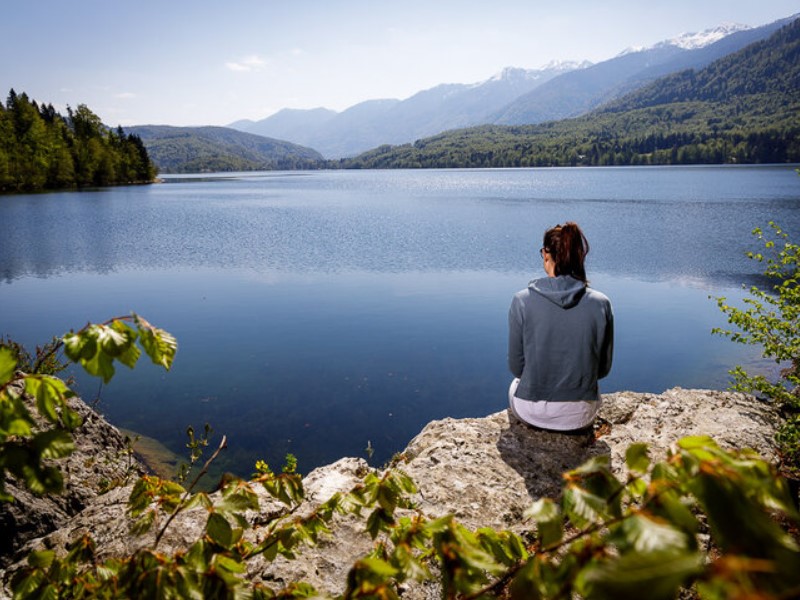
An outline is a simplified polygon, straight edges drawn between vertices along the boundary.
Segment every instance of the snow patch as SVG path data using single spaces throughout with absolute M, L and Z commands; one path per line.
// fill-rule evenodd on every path
M 751 29 L 750 26 L 742 24 L 729 22 L 725 22 L 714 28 L 709 29 L 696 33 L 683 33 L 673 38 L 662 41 L 652 46 L 647 47 L 643 46 L 633 46 L 627 48 L 617 55 L 618 57 L 629 54 L 642 52 L 653 49 L 672 46 L 687 50 L 692 50 L 702 48 L 718 41 L 734 33 Z

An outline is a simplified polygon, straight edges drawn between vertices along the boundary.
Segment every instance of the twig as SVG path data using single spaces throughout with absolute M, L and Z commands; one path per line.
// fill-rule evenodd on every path
M 213 461 L 217 458 L 221 451 L 227 447 L 227 437 L 223 435 L 219 446 L 207 461 L 190 486 L 185 492 L 183 497 L 178 505 L 170 515 L 156 537 L 154 545 L 154 550 L 158 545 L 167 528 L 177 515 L 182 511 L 191 495 L 193 490 L 201 478 L 207 473 L 209 468 Z

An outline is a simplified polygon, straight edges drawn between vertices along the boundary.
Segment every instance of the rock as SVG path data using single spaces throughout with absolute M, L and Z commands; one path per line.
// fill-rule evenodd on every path
M 0 567 L 6 564 L 28 539 L 42 536 L 66 524 L 69 518 L 81 512 L 96 497 L 112 487 L 134 480 L 142 473 L 146 472 L 146 468 L 131 451 L 131 442 L 100 415 L 78 398 L 68 400 L 70 407 L 82 417 L 82 425 L 74 431 L 76 450 L 68 457 L 58 462 L 64 477 L 64 488 L 62 494 L 37 497 L 11 478 L 6 483 L 6 487 L 16 500 L 12 503 L 0 503 Z
M 709 435 L 725 448 L 753 448 L 769 461 L 778 460 L 773 437 L 779 418 L 774 407 L 745 394 L 676 388 L 659 395 L 627 392 L 606 395 L 593 436 L 557 434 L 534 429 L 521 423 L 503 411 L 481 418 L 432 421 L 409 443 L 398 464 L 415 482 L 419 489 L 416 499 L 419 509 L 430 518 L 452 513 L 469 528 L 484 526 L 521 532 L 528 527 L 521 516 L 536 498 L 559 496 L 563 472 L 594 456 L 609 455 L 613 471 L 624 471 L 624 451 L 633 442 L 647 442 L 655 459 L 662 458 L 675 441 L 689 435 Z M 373 547 L 362 520 L 349 516 L 336 516 L 332 526 L 333 534 L 292 561 L 281 558 L 269 563 L 260 558 L 249 561 L 247 577 L 277 589 L 292 581 L 305 580 L 324 593 L 342 593 L 350 566 Z M 124 511 L 129 488 L 119 488 L 92 500 L 86 508 L 53 533 L 30 542 L 26 549 L 43 546 L 58 549 L 84 532 L 92 532 L 101 557 L 124 554 L 152 544 L 152 537 L 133 538 L 128 532 L 129 523 Z M 304 480 L 306 500 L 294 514 L 305 514 L 337 491 L 346 492 L 362 480 L 369 467 L 362 459 L 346 458 L 311 472 Z M 185 546 L 201 533 L 207 513 L 199 509 L 177 517 L 158 549 L 168 552 Z M 247 535 L 256 536 L 268 520 L 285 513 L 285 508 L 270 499 L 261 490 L 262 506 L 260 513 L 247 515 L 254 527 Z M 424 585 L 404 589 L 404 598 L 427 598 L 439 593 Z

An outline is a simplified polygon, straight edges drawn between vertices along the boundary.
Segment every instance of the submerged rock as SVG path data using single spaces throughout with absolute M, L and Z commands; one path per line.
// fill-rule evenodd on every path
M 484 526 L 521 532 L 529 527 L 521 517 L 533 501 L 543 496 L 556 497 L 561 491 L 562 473 L 597 455 L 609 455 L 613 471 L 623 471 L 625 450 L 633 442 L 649 443 L 654 460 L 663 457 L 674 442 L 688 435 L 709 435 L 725 448 L 752 448 L 768 461 L 778 460 L 773 436 L 779 417 L 774 407 L 745 394 L 676 388 L 660 394 L 623 392 L 606 395 L 593 436 L 574 436 L 536 430 L 521 423 L 503 411 L 481 418 L 433 420 L 410 442 L 398 461 L 398 467 L 410 476 L 420 489 L 415 499 L 420 510 L 429 518 L 453 513 L 461 523 L 471 528 Z M 281 557 L 270 563 L 259 557 L 248 562 L 248 578 L 278 588 L 292 581 L 304 580 L 324 592 L 335 594 L 344 591 L 347 573 L 354 561 L 374 547 L 361 519 L 337 515 L 332 526 L 333 534 L 314 547 L 307 548 L 292 562 Z M 86 531 L 94 535 L 100 557 L 129 553 L 153 543 L 153 536 L 133 537 L 128 531 L 130 525 L 124 506 L 131 487 L 122 487 L 91 500 L 82 512 L 65 520 L 56 531 L 29 542 L 25 550 L 40 547 L 59 549 Z M 363 459 L 346 458 L 313 471 L 304 479 L 307 499 L 294 515 L 310 511 L 337 491 L 345 492 L 361 481 L 370 468 Z M 158 547 L 163 552 L 185 547 L 200 535 L 208 515 L 201 509 L 179 515 Z M 261 492 L 261 512 L 247 515 L 254 527 L 248 535 L 257 536 L 259 527 L 286 510 Z M 423 585 L 403 590 L 407 598 L 427 597 L 436 592 Z

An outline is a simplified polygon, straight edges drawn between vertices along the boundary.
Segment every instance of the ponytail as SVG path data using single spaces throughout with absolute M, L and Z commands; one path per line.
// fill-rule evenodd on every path
M 589 251 L 589 244 L 580 227 L 574 222 L 568 222 L 563 225 L 558 225 L 546 231 L 544 237 L 543 246 L 552 258 L 555 264 L 555 275 L 569 275 L 583 282 L 588 284 L 584 264 L 585 258 Z

